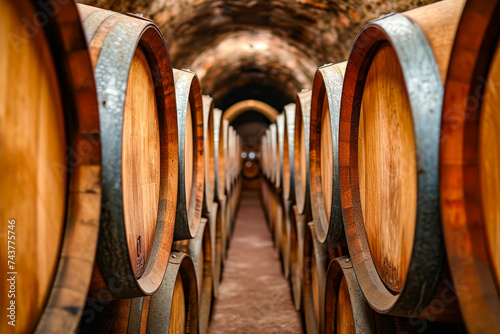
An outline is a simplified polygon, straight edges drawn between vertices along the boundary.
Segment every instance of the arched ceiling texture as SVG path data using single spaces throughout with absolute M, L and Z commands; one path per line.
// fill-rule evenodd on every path
M 121 12 L 141 13 L 146 17 L 155 20 L 165 36 L 173 67 L 191 69 L 197 73 L 201 81 L 203 92 L 212 96 L 217 107 L 223 110 L 242 100 L 253 99 L 265 102 L 281 112 L 284 105 L 295 100 L 295 94 L 302 89 L 311 87 L 316 68 L 326 63 L 333 63 L 346 60 L 353 40 L 363 25 L 369 21 L 392 12 L 399 12 L 432 2 L 432 0 L 214 0 L 78 0 L 76 1 Z M 244 125 L 248 133 L 260 132 L 266 124 L 254 111 L 238 117 L 239 128 Z M 253 130 L 250 124 L 261 125 Z

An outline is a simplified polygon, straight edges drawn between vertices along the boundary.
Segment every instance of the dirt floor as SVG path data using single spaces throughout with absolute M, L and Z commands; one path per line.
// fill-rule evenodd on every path
M 299 314 L 293 307 L 289 285 L 283 277 L 277 252 L 273 247 L 271 236 L 266 224 L 263 211 L 258 196 L 257 192 L 245 192 L 242 196 L 235 229 L 226 261 L 218 298 L 215 303 L 209 330 L 209 334 L 222 333 L 303 333 Z

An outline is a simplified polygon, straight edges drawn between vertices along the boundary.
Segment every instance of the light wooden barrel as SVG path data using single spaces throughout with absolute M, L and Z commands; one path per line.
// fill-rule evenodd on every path
M 229 124 L 227 135 L 227 142 L 226 155 L 227 159 L 225 181 L 226 179 L 226 193 L 229 194 L 232 192 L 234 184 L 233 183 L 234 179 L 235 159 L 236 135 L 235 129 Z
M 205 164 L 204 157 L 204 129 L 202 97 L 200 84 L 197 75 L 191 71 L 174 69 L 175 89 L 177 106 L 178 138 L 179 150 L 178 169 L 179 173 L 178 175 L 177 206 L 175 227 L 174 234 L 174 240 L 179 240 L 193 238 L 197 233 L 202 211 L 204 193 L 204 177 L 205 173 L 204 168 Z
M 276 128 L 276 144 L 275 142 L 276 149 L 275 154 L 276 152 L 276 157 L 275 184 L 274 184 L 276 189 L 281 190 L 283 185 L 283 171 L 284 149 L 284 141 L 285 117 L 284 113 L 277 115 L 275 120 Z
M 317 240 L 313 222 L 309 222 L 304 228 L 303 259 L 303 285 L 302 298 L 305 326 L 307 333 L 320 333 L 322 323 L 324 323 L 324 293 L 325 289 L 327 268 L 329 263 L 329 258 L 327 248 Z
M 446 83 L 441 130 L 440 161 L 441 166 L 440 173 L 441 207 L 445 239 L 452 276 L 456 287 L 463 316 L 468 329 L 472 333 L 500 332 L 500 178 L 500 122 L 498 85 L 500 80 L 500 46 L 498 37 L 500 10 L 500 1 L 474 1 L 467 1 L 458 29 L 450 61 Z
M 193 239 L 177 241 L 174 244 L 174 249 L 187 253 L 191 258 L 195 269 L 199 301 L 198 307 L 199 319 L 199 328 L 201 333 L 206 333 L 208 330 L 213 294 L 213 271 L 211 233 L 207 218 L 202 218 L 200 224 L 197 235 Z
M 214 202 L 212 208 L 208 217 L 210 227 L 210 231 L 212 238 L 212 270 L 213 276 L 212 280 L 213 284 L 213 294 L 215 298 L 217 298 L 221 279 L 222 269 L 222 262 L 221 258 L 222 250 L 222 226 L 223 218 L 219 209 L 220 205 L 216 202 Z
M 298 212 L 296 205 L 293 205 L 290 214 L 290 279 L 292 287 L 292 294 L 294 305 L 297 311 L 302 310 L 302 300 L 303 282 L 304 274 L 303 269 L 304 257 L 304 236 L 306 225 L 305 217 Z
M 452 283 L 441 279 L 445 258 L 439 207 L 438 155 L 440 130 L 440 119 L 443 96 L 443 85 L 454 36 L 464 1 L 448 0 L 400 14 L 392 15 L 370 23 L 359 34 L 354 44 L 346 70 L 341 103 L 339 142 L 339 166 L 342 212 L 349 250 L 361 288 L 369 303 L 377 312 L 403 316 L 435 317 L 447 321 L 461 321 L 453 298 L 443 302 L 442 296 L 436 296 L 438 283 Z M 453 294 L 453 287 L 443 286 Z
M 284 127 L 283 152 L 283 175 L 282 179 L 283 197 L 286 200 L 295 201 L 294 162 L 294 150 L 295 142 L 294 138 L 295 126 L 295 114 L 296 104 L 289 104 L 284 107 L 285 122 Z
M 311 90 L 303 90 L 297 94 L 296 101 L 295 126 L 294 139 L 294 164 L 295 194 L 296 204 L 300 214 L 306 215 L 306 219 L 311 219 L 310 187 L 309 176 L 309 142 L 310 118 Z
M 172 251 L 170 257 L 168 266 L 161 287 L 151 298 L 147 323 L 147 333 L 198 333 L 199 329 L 198 300 L 198 293 L 195 269 L 191 258 L 185 253 L 176 251 Z
M 1 0 L 0 5 L 0 33 L 3 37 L 0 42 L 0 65 L 2 72 L 0 83 L 0 159 L 1 166 L 0 189 L 0 267 L 2 271 L 1 296 L 2 319 L 0 329 L 1 333 L 16 333 L 49 332 L 53 327 L 74 331 L 78 323 L 87 294 L 95 256 L 99 224 L 101 192 L 101 157 L 100 128 L 94 77 L 85 38 L 74 2 L 61 3 L 50 1 L 39 3 L 24 0 L 16 1 Z M 59 9 L 50 16 L 42 6 Z M 42 26 L 32 18 L 38 18 L 47 22 Z M 15 299 L 10 291 L 15 286 Z M 15 301 L 15 310 L 12 310 L 11 301 Z
M 323 333 L 355 334 L 376 333 L 377 329 L 374 313 L 368 304 L 360 288 L 353 269 L 351 261 L 349 257 L 340 257 L 331 261 L 328 267 L 326 278 L 325 293 L 325 299 Z M 387 333 L 387 331 L 380 331 L 380 333 Z
M 341 244 L 344 239 L 344 230 L 341 209 L 339 179 L 339 132 L 343 130 L 340 126 L 340 107 L 346 62 L 335 64 L 330 64 L 320 67 L 316 73 L 312 92 L 310 126 L 310 150 L 309 154 L 310 164 L 310 179 L 311 209 L 313 218 L 316 225 L 316 231 L 320 242 L 326 242 L 330 244 Z
M 209 96 L 204 95 L 203 98 L 204 134 L 204 153 L 205 165 L 204 172 L 205 170 L 204 187 L 203 208 L 203 212 L 207 215 L 213 206 L 215 195 L 215 152 L 214 129 L 214 112 L 213 114 L 214 104 L 213 99 Z
M 225 182 L 226 178 L 226 157 L 227 137 L 228 121 L 223 119 L 221 110 L 214 108 L 214 140 L 215 146 L 216 168 L 216 172 L 215 187 L 216 191 L 217 199 L 220 205 L 222 199 L 225 198 L 226 190 L 226 186 Z
M 95 291 L 103 289 L 103 283 L 116 298 L 127 298 L 153 294 L 158 289 L 167 265 L 173 233 L 177 192 L 177 120 L 173 74 L 164 40 L 158 28 L 153 22 L 134 15 L 125 15 L 84 5 L 78 5 L 89 45 L 90 55 L 96 78 L 102 139 L 102 182 L 103 192 L 100 231 L 97 260 L 99 267 L 91 287 Z

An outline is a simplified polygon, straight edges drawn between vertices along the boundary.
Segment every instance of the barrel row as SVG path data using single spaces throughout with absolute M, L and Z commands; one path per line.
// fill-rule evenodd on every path
M 500 256 L 499 226 L 500 170 L 500 126 L 496 84 L 500 66 L 498 42 L 500 1 L 447 0 L 402 13 L 393 14 L 369 23 L 359 32 L 347 61 L 318 67 L 311 89 L 298 92 L 295 103 L 287 105 L 261 138 L 261 198 L 276 247 L 282 260 L 284 276 L 289 279 L 295 306 L 303 313 L 307 333 L 324 332 L 366 333 L 373 332 L 464 332 L 479 333 L 500 331 Z
M 10 284 L 2 284 L 2 296 L 15 292 L 15 308 L 8 310 L 12 303 L 6 298 L 0 299 L 0 306 L 8 312 L 16 326 L 2 321 L 0 332 L 80 332 L 138 331 L 206 332 L 212 300 L 222 276 L 222 265 L 238 204 L 240 191 L 241 139 L 214 106 L 212 98 L 203 95 L 198 77 L 192 71 L 172 69 L 164 37 L 155 23 L 138 15 L 118 13 L 72 2 L 20 0 L 16 2 L 0 0 L 1 17 L 0 30 L 4 36 L 0 65 L 7 70 L 0 83 L 0 162 L 3 176 L 0 181 L 0 214 L 2 230 L 2 245 L 9 243 L 9 254 L 2 248 L 0 268 L 16 277 Z

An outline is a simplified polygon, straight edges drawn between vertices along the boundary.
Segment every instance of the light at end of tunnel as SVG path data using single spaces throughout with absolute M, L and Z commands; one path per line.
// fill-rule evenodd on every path
M 256 156 L 254 152 L 253 151 L 249 153 L 249 158 L 253 160 L 253 158 L 254 160 Z
M 247 155 L 247 153 L 246 152 L 242 152 L 241 155 L 242 159 L 246 159 Z

